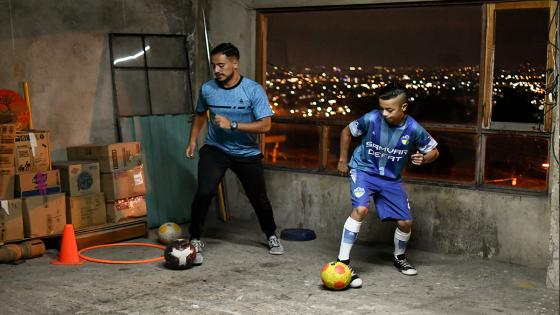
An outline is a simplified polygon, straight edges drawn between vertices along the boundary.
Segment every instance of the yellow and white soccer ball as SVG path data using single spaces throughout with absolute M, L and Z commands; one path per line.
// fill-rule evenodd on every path
M 177 224 L 172 222 L 166 222 L 159 227 L 158 232 L 158 240 L 163 244 L 169 244 L 180 237 L 182 233 L 181 227 Z

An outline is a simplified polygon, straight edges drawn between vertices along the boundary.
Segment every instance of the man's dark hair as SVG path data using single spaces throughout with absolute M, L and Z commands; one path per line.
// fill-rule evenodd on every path
M 234 57 L 238 60 L 240 58 L 240 54 L 238 48 L 232 44 L 230 43 L 222 43 L 212 49 L 211 54 L 211 55 L 222 54 L 223 54 L 228 57 Z
M 392 99 L 399 96 L 399 95 L 404 94 L 406 100 L 407 96 L 407 91 L 405 85 L 399 82 L 390 82 L 379 90 L 379 98 L 383 100 L 387 100 Z

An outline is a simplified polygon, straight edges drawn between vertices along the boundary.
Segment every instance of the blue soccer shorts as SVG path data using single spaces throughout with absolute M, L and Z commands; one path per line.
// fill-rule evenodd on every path
M 371 199 L 373 198 L 378 216 L 381 220 L 389 220 L 393 219 L 400 220 L 412 220 L 412 215 L 407 196 L 402 183 L 401 179 L 394 179 L 378 175 L 372 175 L 356 169 L 350 169 L 350 189 L 353 208 L 360 206 L 368 207 Z

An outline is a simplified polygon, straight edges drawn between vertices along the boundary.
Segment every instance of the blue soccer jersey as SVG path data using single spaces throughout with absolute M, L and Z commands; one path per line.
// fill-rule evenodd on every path
M 229 154 L 242 157 L 254 156 L 261 153 L 257 141 L 257 134 L 238 131 L 232 131 L 228 129 L 223 129 L 215 125 L 214 118 L 216 114 L 224 116 L 231 121 L 234 121 L 246 123 L 255 121 L 273 115 L 267 96 L 262 86 L 250 79 L 242 77 L 235 87 L 225 88 L 221 86 L 214 80 L 207 81 L 201 87 L 196 109 L 197 114 L 210 110 L 210 120 L 208 134 L 206 138 L 205 143 L 219 148 Z
M 354 137 L 362 136 L 361 142 L 356 148 L 349 163 L 349 167 L 353 169 L 358 169 L 371 174 L 376 174 L 391 178 L 400 178 L 400 174 L 405 165 L 409 155 L 417 148 L 421 153 L 426 153 L 434 149 L 438 144 L 423 127 L 411 117 L 407 115 L 403 123 L 399 126 L 392 126 L 387 123 L 379 110 L 373 110 L 348 125 L 351 132 Z

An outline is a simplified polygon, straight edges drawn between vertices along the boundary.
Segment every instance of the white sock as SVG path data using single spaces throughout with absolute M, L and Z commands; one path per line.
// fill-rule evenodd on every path
M 339 260 L 344 261 L 349 260 L 350 251 L 356 239 L 360 229 L 362 222 L 357 221 L 350 217 L 348 217 L 344 225 L 339 253 L 338 258 Z
M 407 233 L 403 232 L 397 227 L 395 230 L 394 237 L 394 244 L 395 248 L 394 251 L 394 255 L 397 256 L 405 253 L 406 247 L 411 235 L 411 232 Z

